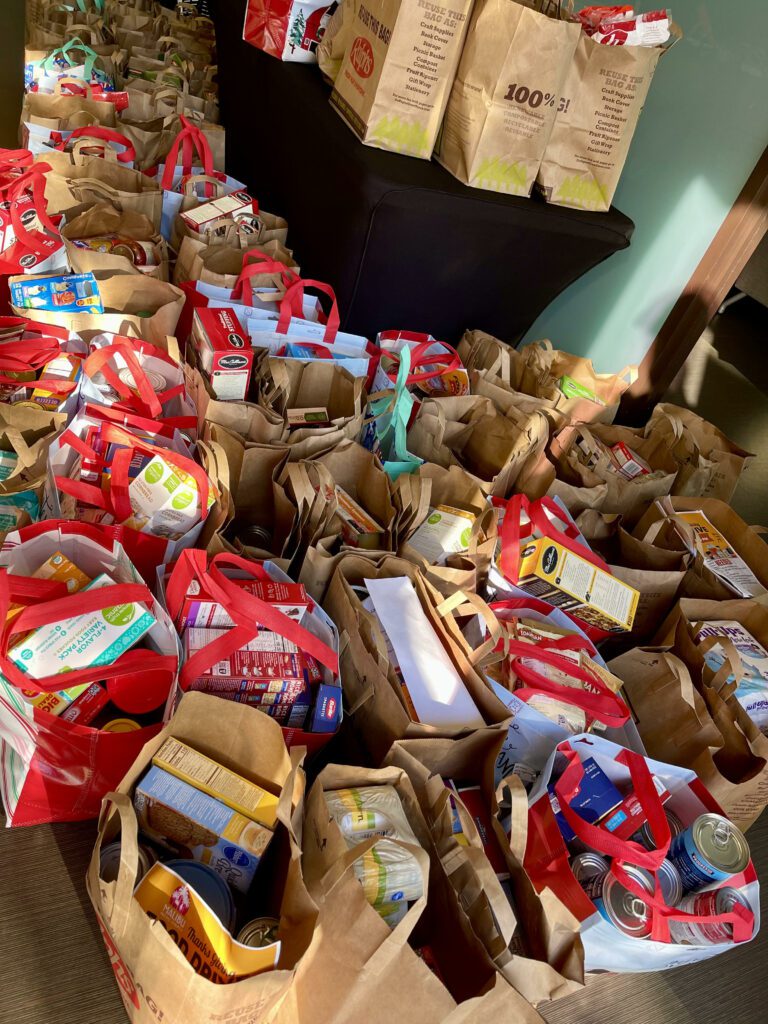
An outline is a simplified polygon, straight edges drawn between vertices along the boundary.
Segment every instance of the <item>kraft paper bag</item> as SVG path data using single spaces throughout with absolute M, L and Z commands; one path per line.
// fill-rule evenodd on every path
M 393 550 L 393 528 L 396 511 L 392 498 L 391 483 L 378 458 L 355 441 L 346 440 L 341 442 L 330 452 L 317 458 L 317 462 L 328 470 L 334 485 L 340 488 L 362 507 L 381 529 L 362 536 L 358 546 L 378 550 Z M 334 515 L 334 527 L 338 528 L 340 524 L 338 516 Z
M 304 863 L 308 885 L 320 909 L 317 932 L 328 927 L 324 943 L 334 952 L 313 999 L 309 967 L 304 982 L 296 986 L 293 1021 L 325 1021 L 324 1005 L 332 992 L 342 992 L 341 1006 L 332 1016 L 333 1024 L 357 1024 L 362 1020 L 383 1024 L 396 1020 L 409 1024 L 457 1024 L 485 1018 L 505 1024 L 541 1024 L 541 1017 L 495 972 L 441 866 L 407 773 L 395 766 L 376 770 L 333 764 L 323 770 L 308 795 L 303 830 Z M 378 841 L 376 836 L 350 849 L 328 811 L 324 793 L 336 789 L 390 784 L 395 789 L 421 848 L 409 845 L 425 880 L 425 896 L 414 902 L 404 918 L 391 930 L 368 903 L 351 867 Z M 434 974 L 417 952 L 422 947 L 435 966 Z
M 121 211 L 110 203 L 97 203 L 85 212 L 67 221 L 61 231 L 70 265 L 74 273 L 101 272 L 133 273 L 163 281 L 169 281 L 169 256 L 167 244 L 157 232 L 151 220 L 145 215 L 132 210 Z M 156 265 L 142 269 L 127 257 L 77 245 L 78 241 L 101 238 L 111 235 L 150 243 L 155 252 Z
M 677 465 L 671 456 L 665 438 L 652 434 L 646 437 L 640 431 L 613 425 L 577 425 L 564 427 L 551 441 L 549 455 L 555 465 L 557 477 L 548 490 L 549 495 L 561 497 L 574 515 L 587 507 L 608 513 L 621 513 L 628 524 L 636 522 L 655 499 L 670 493 L 676 479 Z M 651 472 L 628 479 L 616 469 L 608 449 L 618 443 L 624 443 L 650 467 Z
M 551 400 L 558 411 L 574 422 L 587 423 L 612 423 L 617 414 L 621 397 L 637 378 L 638 367 L 630 364 L 617 373 L 597 373 L 590 359 L 555 349 L 550 340 L 543 339 L 525 346 L 521 351 L 524 367 L 519 388 L 522 392 Z M 559 386 L 564 376 L 570 377 L 593 394 L 595 399 L 580 397 L 566 397 Z
M 472 0 L 458 0 L 454 4 L 438 0 L 425 6 L 417 0 L 381 0 L 372 12 L 361 3 L 351 24 L 350 40 L 330 98 L 332 104 L 363 143 L 429 160 L 432 154 L 468 24 Z
M 49 412 L 37 407 L 26 405 L 1 403 L 0 408 L 0 451 L 15 453 L 18 458 L 13 470 L 0 484 L 0 505 L 7 495 L 7 503 L 19 504 L 26 508 L 26 499 L 18 501 L 12 496 L 31 491 L 30 510 L 36 519 L 35 503 L 40 504 L 48 474 L 49 449 L 66 425 L 67 418 L 65 414 Z
M 356 16 L 359 0 L 334 0 L 329 9 L 332 13 L 316 51 L 317 61 L 321 71 L 327 81 L 332 85 L 337 77 L 346 52 L 351 40 L 352 24 Z
M 147 340 L 165 348 L 167 337 L 175 335 L 176 326 L 184 304 L 184 293 L 173 285 L 141 275 L 110 273 L 96 275 L 100 294 L 105 311 L 102 315 L 84 312 L 73 313 L 12 307 L 17 316 L 25 316 L 36 322 L 61 326 L 82 335 L 88 340 L 96 333 L 114 333 Z M 34 280 L 34 275 L 27 275 L 20 278 L 10 278 L 10 282 Z
M 656 435 L 664 437 L 679 468 L 673 491 L 678 496 L 702 496 L 730 502 L 741 477 L 755 457 L 738 446 L 713 425 L 689 410 L 667 403 L 661 403 L 654 406 L 646 431 L 647 436 Z
M 584 982 L 583 952 L 577 920 L 549 890 L 537 894 L 521 863 L 527 831 L 527 797 L 517 779 L 505 780 L 497 788 L 495 778 L 502 763 L 506 729 L 485 729 L 463 738 L 408 739 L 396 741 L 388 753 L 385 763 L 405 770 L 413 786 L 442 865 L 478 939 L 498 972 L 533 1005 L 577 991 Z M 484 841 L 463 807 L 458 812 L 468 844 L 459 844 L 454 831 L 446 779 L 479 786 L 495 833 L 488 840 L 497 843 L 505 862 L 511 901 L 505 892 L 484 850 Z M 511 801 L 512 839 L 505 833 L 499 818 L 499 801 Z
M 559 6 L 547 0 L 476 0 L 463 52 L 446 109 L 436 159 L 454 175 L 469 186 L 521 196 L 530 196 L 544 152 L 555 122 L 560 97 L 581 32 L 580 24 L 569 20 L 567 9 L 561 19 Z
M 353 733 L 373 764 L 379 764 L 395 740 L 402 738 L 464 735 L 475 730 L 471 727 L 433 726 L 414 721 L 395 670 L 390 661 L 384 636 L 377 616 L 364 607 L 360 591 L 366 579 L 406 577 L 413 583 L 419 602 L 438 643 L 449 655 L 484 722 L 492 726 L 508 719 L 508 711 L 493 693 L 481 672 L 475 667 L 496 645 L 501 635 L 500 625 L 484 603 L 474 595 L 458 593 L 445 599 L 412 562 L 399 558 L 374 559 L 351 553 L 339 561 L 322 606 L 337 625 L 342 636 L 341 673 L 344 691 L 346 717 L 343 729 Z M 490 630 L 489 639 L 477 649 L 471 648 L 461 631 L 459 617 L 468 606 L 474 615 L 481 608 Z
M 747 602 L 682 602 L 663 627 L 660 635 L 673 635 L 675 646 L 644 650 L 638 648 L 610 662 L 608 666 L 624 680 L 624 692 L 633 709 L 641 736 L 650 756 L 659 759 L 663 756 L 671 763 L 694 770 L 728 817 L 744 830 L 753 825 L 768 803 L 768 738 L 762 734 L 733 696 L 734 683 L 727 684 L 705 666 L 702 652 L 693 641 L 692 621 L 713 621 L 720 618 L 745 622 L 750 613 Z M 768 642 L 768 615 L 764 609 L 753 605 L 749 631 Z M 724 669 L 739 675 L 741 667 L 738 653 L 732 645 Z
M 582 32 L 578 42 L 572 63 L 561 94 L 556 120 L 537 177 L 537 186 L 547 201 L 559 205 L 604 212 L 609 209 L 624 166 L 632 139 L 660 57 L 666 51 L 664 46 L 650 47 L 600 44 Z M 676 26 L 671 26 L 674 41 L 683 35 Z
M 309 955 L 318 912 L 303 883 L 299 842 L 304 783 L 302 769 L 293 767 L 278 724 L 253 708 L 200 693 L 185 694 L 176 714 L 162 732 L 146 746 L 116 792 L 108 795 L 103 806 L 97 842 L 85 881 L 131 1024 L 149 1024 L 160 1011 L 169 1024 L 213 1024 L 217 1020 L 245 1016 L 260 1022 L 277 1009 L 296 978 L 301 961 Z M 279 794 L 278 824 L 269 863 L 259 866 L 269 874 L 259 876 L 259 892 L 266 900 L 272 914 L 280 919 L 282 946 L 278 968 L 232 984 L 216 984 L 196 973 L 179 951 L 170 933 L 150 920 L 132 894 L 138 879 L 138 823 L 132 803 L 133 787 L 148 768 L 154 753 L 168 737 L 175 737 L 241 775 Z M 100 876 L 100 847 L 114 840 L 119 832 L 122 848 L 118 879 L 106 883 Z
M 468 371 L 476 370 L 493 378 L 499 378 L 513 390 L 520 392 L 524 366 L 523 356 L 516 348 L 480 330 L 465 330 L 457 348 L 462 363 Z
M 158 184 L 139 171 L 121 167 L 117 164 L 100 158 L 83 158 L 74 165 L 69 154 L 52 153 L 45 154 L 44 161 L 52 170 L 46 174 L 45 196 L 49 215 L 62 214 L 70 218 L 82 213 L 96 203 L 108 202 L 120 210 L 145 214 L 151 221 L 157 231 L 161 226 L 163 193 Z

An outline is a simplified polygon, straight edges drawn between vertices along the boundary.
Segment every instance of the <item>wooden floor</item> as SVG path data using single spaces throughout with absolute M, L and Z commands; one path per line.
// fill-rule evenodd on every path
M 0 987 L 0 1024 L 122 1024 L 126 1019 L 85 891 L 83 879 L 94 836 L 92 823 L 0 831 L 0 963 L 4 966 Z M 768 929 L 754 943 L 705 964 L 663 973 L 599 977 L 591 980 L 584 992 L 542 1008 L 549 1024 L 756 1024 L 768 1020 Z M 764 464 L 744 480 L 736 504 L 751 521 L 768 522 L 766 492 L 768 477 L 768 370 L 763 351 L 767 313 L 747 306 L 729 312 L 705 338 L 677 392 L 735 438 L 754 451 L 763 451 Z M 763 915 L 765 921 L 768 884 L 768 814 L 748 834 L 763 887 Z M 749 380 L 731 365 L 741 365 Z

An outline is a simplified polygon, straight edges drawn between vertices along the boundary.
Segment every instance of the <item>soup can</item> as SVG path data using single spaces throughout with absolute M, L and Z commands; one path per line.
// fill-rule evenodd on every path
M 116 880 L 119 872 L 121 853 L 121 841 L 117 840 L 102 847 L 100 855 L 100 877 L 106 882 L 112 882 Z M 151 847 L 140 843 L 138 847 L 138 861 L 137 882 L 144 876 L 153 864 L 157 862 L 158 858 L 155 852 Z
M 250 947 L 259 948 L 270 945 L 276 941 L 280 923 L 278 919 L 271 917 L 259 917 L 253 919 L 243 926 L 237 936 L 237 942 Z
M 657 873 L 662 895 L 665 902 L 668 906 L 676 906 L 682 898 L 684 890 L 682 880 L 679 872 L 675 865 L 669 859 L 665 859 L 660 866 Z
M 648 938 L 652 929 L 651 908 L 642 898 L 631 892 L 624 886 L 609 871 L 602 875 L 594 875 L 581 881 L 582 887 L 602 916 L 621 932 L 629 936 L 641 939 Z M 625 865 L 624 870 L 649 896 L 654 894 L 654 884 L 648 872 L 630 865 Z
M 657 848 L 648 822 L 646 821 L 636 834 L 631 838 L 643 845 L 648 849 L 653 850 Z M 669 825 L 671 838 L 673 839 L 683 831 L 684 827 L 679 817 L 673 812 L 665 808 L 664 812 Z
M 217 872 L 208 866 L 193 860 L 175 859 L 166 862 L 166 866 L 186 882 L 200 897 L 229 932 L 234 928 L 236 915 L 235 904 L 228 884 Z
M 743 834 L 731 821 L 719 814 L 709 813 L 700 816 L 674 839 L 670 847 L 669 858 L 675 865 L 680 873 L 685 891 L 694 892 L 713 883 L 725 881 L 745 870 L 750 860 L 749 846 Z
M 595 875 L 602 875 L 608 872 L 609 866 L 608 859 L 597 853 L 589 851 L 579 854 L 572 859 L 571 864 L 571 869 L 576 881 L 580 882 Z
M 732 887 L 724 887 L 720 889 L 686 895 L 680 902 L 678 909 L 685 912 L 702 916 L 712 916 L 730 912 L 737 904 L 751 911 L 748 901 L 738 890 Z M 710 923 L 669 920 L 670 939 L 675 943 L 693 945 L 713 945 L 731 942 L 733 938 L 733 926 L 729 923 Z

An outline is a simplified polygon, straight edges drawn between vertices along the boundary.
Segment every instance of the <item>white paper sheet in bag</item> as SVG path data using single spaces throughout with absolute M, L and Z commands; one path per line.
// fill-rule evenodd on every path
M 421 723 L 437 727 L 464 728 L 482 728 L 485 723 L 465 685 L 426 617 L 413 586 L 407 577 L 364 580 L 364 582 L 378 616 L 398 659 L 401 671 Z

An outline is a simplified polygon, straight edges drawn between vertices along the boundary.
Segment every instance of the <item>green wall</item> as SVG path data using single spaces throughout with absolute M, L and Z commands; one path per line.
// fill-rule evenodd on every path
M 614 202 L 616 206 L 635 221 L 636 228 L 630 249 L 616 255 L 571 286 L 540 317 L 523 340 L 549 337 L 557 346 L 592 358 L 598 371 L 613 372 L 642 359 L 768 143 L 768 0 L 666 0 L 686 36 L 659 63 Z M 647 0 L 636 9 L 650 9 L 656 5 Z

